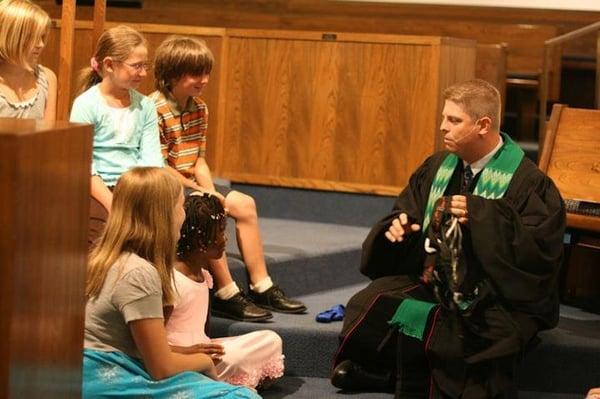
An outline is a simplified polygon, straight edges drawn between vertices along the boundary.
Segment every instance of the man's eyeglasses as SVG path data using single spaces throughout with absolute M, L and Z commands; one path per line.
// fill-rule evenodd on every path
M 142 70 L 147 71 L 151 68 L 151 64 L 144 62 L 135 63 L 133 64 L 121 61 L 121 63 L 126 65 L 132 68 L 137 72 L 141 72 Z

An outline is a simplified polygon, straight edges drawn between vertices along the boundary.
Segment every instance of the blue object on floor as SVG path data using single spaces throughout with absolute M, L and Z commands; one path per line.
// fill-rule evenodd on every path
M 338 304 L 325 311 L 321 312 L 316 315 L 316 321 L 323 323 L 329 323 L 333 321 L 339 321 L 343 320 L 345 313 L 345 309 L 344 305 Z

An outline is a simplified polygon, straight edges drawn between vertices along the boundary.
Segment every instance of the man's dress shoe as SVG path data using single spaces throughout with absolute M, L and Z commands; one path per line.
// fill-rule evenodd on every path
M 391 377 L 391 372 L 379 373 L 367 370 L 358 364 L 350 360 L 343 360 L 334 370 L 331 379 L 332 385 L 345 391 L 360 391 L 383 392 L 394 392 L 394 382 Z

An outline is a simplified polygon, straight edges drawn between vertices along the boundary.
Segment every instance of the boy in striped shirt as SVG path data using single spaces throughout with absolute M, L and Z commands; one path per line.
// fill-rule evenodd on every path
M 178 177 L 185 189 L 187 195 L 194 191 L 208 192 L 220 198 L 231 217 L 236 220 L 237 242 L 249 275 L 250 289 L 247 296 L 234 282 L 230 273 L 225 255 L 211 264 L 216 286 L 215 296 L 212 303 L 212 313 L 219 316 L 246 321 L 263 321 L 272 317 L 271 311 L 287 313 L 302 313 L 306 311 L 305 305 L 298 301 L 288 298 L 280 288 L 272 282 L 266 267 L 255 202 L 252 197 L 224 186 L 215 185 L 205 158 L 208 109 L 199 96 L 208 82 L 214 59 L 204 42 L 190 37 L 170 36 L 157 48 L 154 61 L 156 91 L 149 96 L 154 100 L 157 109 L 162 152 L 166 162 L 167 169 Z

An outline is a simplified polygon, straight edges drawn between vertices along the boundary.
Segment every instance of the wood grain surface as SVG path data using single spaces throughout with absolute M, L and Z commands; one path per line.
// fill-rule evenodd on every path
M 0 398 L 80 398 L 85 298 L 84 290 L 87 255 L 87 232 L 91 154 L 91 126 L 71 125 L 65 122 L 49 123 L 15 119 L 0 119 L 0 151 L 3 155 L 0 159 L 0 194 L 3 200 L 0 217 Z

